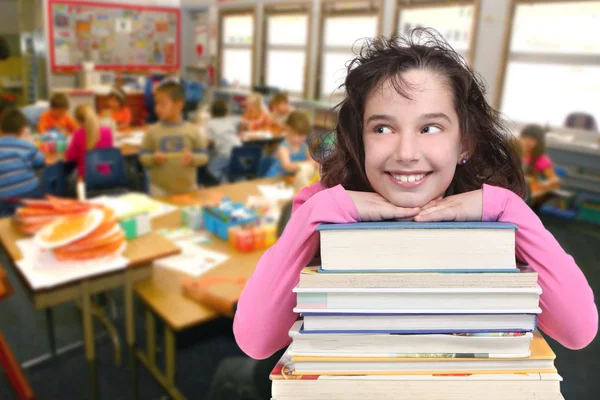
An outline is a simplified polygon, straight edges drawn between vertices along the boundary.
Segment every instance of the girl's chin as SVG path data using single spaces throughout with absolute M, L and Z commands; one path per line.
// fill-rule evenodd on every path
M 419 208 L 424 206 L 431 202 L 435 198 L 430 196 L 425 196 L 419 193 L 408 193 L 404 192 L 395 194 L 389 197 L 385 196 L 386 200 L 398 207 L 407 208 Z

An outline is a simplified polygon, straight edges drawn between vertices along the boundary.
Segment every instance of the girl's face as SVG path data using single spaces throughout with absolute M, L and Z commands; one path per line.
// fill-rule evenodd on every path
M 419 70 L 413 70 L 406 73 L 403 77 L 409 84 L 406 92 L 408 99 L 399 94 L 390 82 L 385 82 L 368 96 L 365 108 L 363 132 L 363 140 L 365 151 L 365 168 L 367 177 L 374 190 L 394 205 L 404 207 L 420 207 L 443 194 L 450 185 L 457 166 L 463 156 L 461 152 L 461 136 L 459 128 L 459 120 L 453 106 L 453 93 L 444 80 L 437 75 L 430 72 Z
M 261 113 L 261 103 L 259 102 L 248 102 L 247 106 L 247 110 L 249 114 L 253 117 L 258 117 Z
M 110 109 L 114 111 L 118 111 L 121 107 L 121 105 L 119 101 L 115 96 L 111 96 L 108 100 L 108 105 Z
M 286 140 L 294 147 L 300 147 L 306 140 L 306 136 L 299 133 L 290 128 L 290 129 L 287 135 Z
M 537 145 L 537 139 L 533 137 L 529 136 L 521 136 L 520 139 L 521 141 L 521 145 L 524 153 L 528 154 L 532 153 L 535 148 Z

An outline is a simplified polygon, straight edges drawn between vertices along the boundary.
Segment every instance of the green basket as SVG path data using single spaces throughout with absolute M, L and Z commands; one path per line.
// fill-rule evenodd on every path
M 600 205 L 595 207 L 589 204 L 583 203 L 579 205 L 577 217 L 578 219 L 589 222 L 600 224 Z

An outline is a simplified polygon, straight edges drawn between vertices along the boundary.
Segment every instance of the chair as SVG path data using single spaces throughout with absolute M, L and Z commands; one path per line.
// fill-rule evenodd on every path
M 191 116 L 191 114 L 196 112 L 200 103 L 201 103 L 204 97 L 204 84 L 200 82 L 194 81 L 184 81 L 184 87 L 186 95 L 185 103 L 183 113 L 184 111 L 185 118 L 189 120 Z
M 42 194 L 46 195 L 47 194 L 53 195 L 59 197 L 65 197 L 67 194 L 67 175 L 65 171 L 65 164 L 62 162 L 57 162 L 53 164 L 46 166 L 41 174 L 40 185 Z
M 262 147 L 255 145 L 244 145 L 242 146 L 234 147 L 232 151 L 227 175 L 230 181 L 238 180 L 240 178 L 253 178 L 258 176 L 261 158 L 262 158 Z
M 127 192 L 127 179 L 125 162 L 120 150 L 116 148 L 104 148 L 87 151 L 85 159 L 85 178 L 86 190 L 89 197 L 93 197 L 102 194 L 121 194 Z
M 564 125 L 566 127 L 581 129 L 586 130 L 597 131 L 597 125 L 594 117 L 587 113 L 578 112 L 574 112 L 569 114 L 566 119 Z
M 266 176 L 267 173 L 273 164 L 275 160 L 272 156 L 265 156 L 261 158 L 259 166 L 258 177 L 262 177 Z

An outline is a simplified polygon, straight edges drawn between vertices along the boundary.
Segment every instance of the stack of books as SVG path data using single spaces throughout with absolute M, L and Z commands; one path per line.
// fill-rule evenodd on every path
M 321 266 L 305 268 L 295 289 L 297 300 L 295 311 L 303 316 L 290 330 L 292 343 L 272 373 L 272 398 L 276 400 L 325 399 L 404 399 L 417 400 L 480 399 L 491 400 L 537 399 L 560 400 L 560 378 L 554 366 L 555 355 L 537 329 L 541 289 L 537 284 L 537 272 L 515 262 L 515 225 L 499 223 L 439 223 L 385 222 L 329 225 L 318 226 L 321 236 Z

